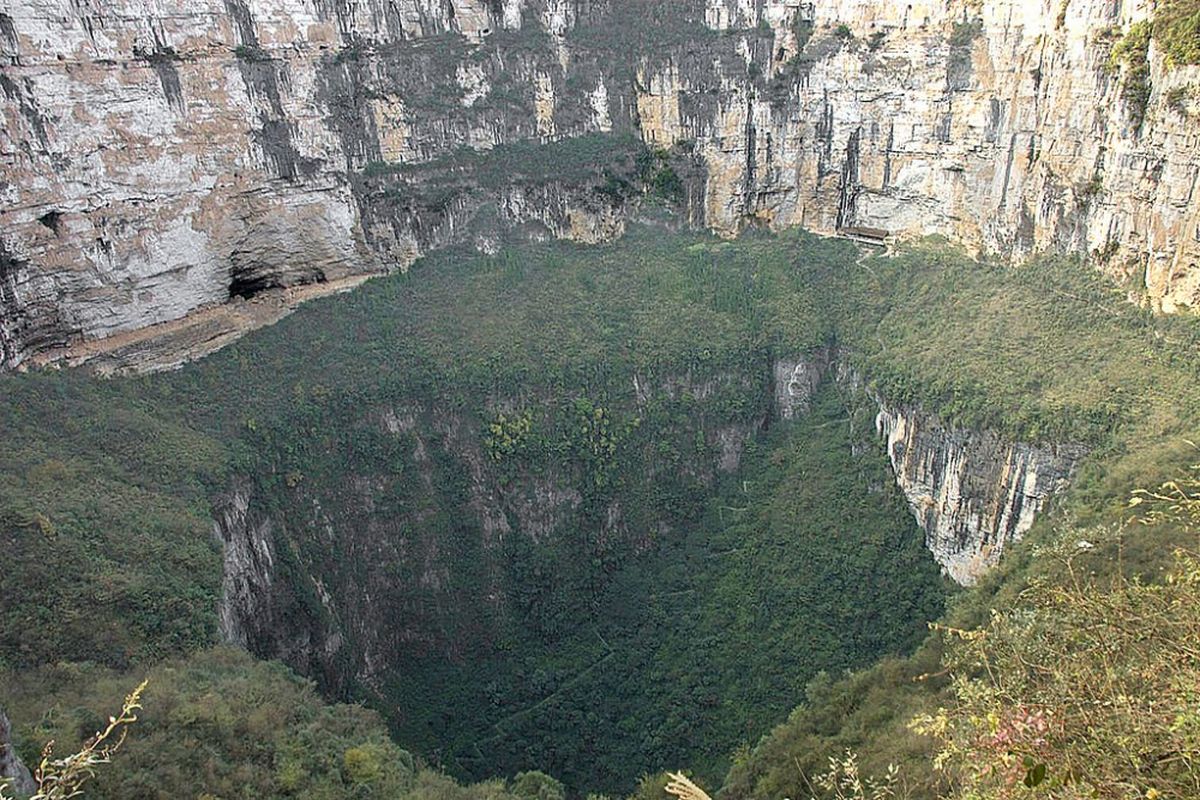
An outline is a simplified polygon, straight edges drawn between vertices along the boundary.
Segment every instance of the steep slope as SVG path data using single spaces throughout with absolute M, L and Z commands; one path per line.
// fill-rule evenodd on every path
M 6 376 L 8 450 L 3 459 L 0 523 L 12 566 L 2 574 L 5 659 L 22 672 L 65 657 L 136 669 L 170 655 L 190 656 L 219 637 L 311 676 L 329 697 L 363 699 L 382 712 L 400 740 L 465 777 L 551 768 L 575 789 L 622 789 L 663 760 L 698 762 L 716 779 L 729 749 L 785 714 L 807 677 L 909 649 L 940 610 L 943 582 L 896 490 L 870 420 L 874 406 L 860 402 L 853 420 L 838 396 L 774 390 L 775 354 L 819 350 L 827 327 L 801 267 L 810 260 L 851 261 L 855 248 L 799 235 L 748 237 L 737 244 L 653 228 L 606 247 L 529 246 L 490 257 L 455 251 L 425 262 L 422 269 L 313 306 L 292 319 L 178 373 L 104 381 L 76 372 Z M 751 660 L 745 645 L 767 623 L 784 661 L 765 650 Z M 745 593 L 746 577 L 769 569 L 780 577 L 777 587 Z M 710 659 L 681 658 L 689 640 L 710 642 Z M 776 394 L 786 394 L 793 421 L 781 426 Z M 204 535 L 210 503 L 216 542 Z
M 210 358 L 170 374 L 99 380 L 78 370 L 3 376 L 0 533 L 9 569 L 0 572 L 2 666 L 21 679 L 0 681 L 1 692 L 51 679 L 46 663 L 91 661 L 135 672 L 173 657 L 190 662 L 221 637 L 293 665 L 331 694 L 366 699 L 383 712 L 406 744 L 466 775 L 554 765 L 574 787 L 627 787 L 635 771 L 685 761 L 715 777 L 735 744 L 749 742 L 804 698 L 812 705 L 734 769 L 729 789 L 751 797 L 798 793 L 794 760 L 822 762 L 830 746 L 887 740 L 916 760 L 927 744 L 903 733 L 904 713 L 937 697 L 909 681 L 936 660 L 929 650 L 840 684 L 819 676 L 913 647 L 936 608 L 940 585 L 916 524 L 946 568 L 961 558 L 984 563 L 1046 521 L 1114 519 L 1129 488 L 1153 483 L 1195 458 L 1188 445 L 1199 419 L 1195 319 L 1157 316 L 1128 304 L 1097 274 L 1056 258 L 1015 267 L 973 261 L 937 242 L 870 259 L 852 245 L 797 233 L 747 233 L 734 242 L 637 226 L 616 245 L 528 244 L 485 257 L 466 248 L 429 257 L 414 271 L 323 302 Z M 1000 590 L 1014 592 L 1034 550 L 1017 547 Z M 998 585 L 989 577 L 957 616 L 984 615 Z M 1121 563 L 1153 563 L 1156 539 L 1125 543 Z M 888 441 L 880 430 L 900 415 L 913 434 Z M 185 704 L 164 735 L 193 726 Z M 36 719 L 14 719 L 26 743 Z M 283 771 L 268 780 L 280 792 L 290 779 Z
M 685 207 L 690 221 L 730 235 L 753 223 L 878 236 L 942 233 L 975 248 L 1021 257 L 1042 250 L 1095 253 L 1099 265 L 1166 311 L 1195 304 L 1197 140 L 1191 128 L 1197 72 L 1143 36 L 1150 6 L 1090 0 L 912 3 L 693 0 L 655 4 L 527 0 L 348 4 L 323 0 L 215 0 L 145 9 L 140 3 L 20 0 L 0 14 L 3 204 L 0 210 L 0 366 L 11 367 L 32 357 L 82 359 L 108 348 L 123 351 L 119 365 L 169 366 L 289 311 L 298 285 L 316 294 L 342 288 L 351 277 L 403 269 L 423 252 L 459 240 L 490 251 L 504 235 L 609 240 L 655 184 Z M 595 135 L 610 143 L 583 158 L 586 170 L 549 168 L 512 176 L 504 146 Z M 621 135 L 670 152 L 673 169 L 642 181 L 604 150 L 622 150 Z M 183 331 L 167 326 L 146 343 L 136 332 L 202 311 Z M 501 156 L 482 165 L 473 154 L 494 148 Z

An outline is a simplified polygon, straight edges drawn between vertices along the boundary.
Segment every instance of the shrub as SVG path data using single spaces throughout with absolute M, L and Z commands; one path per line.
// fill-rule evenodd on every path
M 1145 116 L 1152 90 L 1149 57 L 1149 49 L 1152 33 L 1152 27 L 1150 21 L 1142 21 L 1132 25 L 1127 33 L 1121 38 L 1113 49 L 1108 64 L 1109 71 L 1115 71 L 1124 65 L 1124 70 L 1121 97 L 1125 103 L 1129 119 L 1135 128 L 1140 127 Z
M 517 775 L 513 781 L 510 788 L 512 793 L 523 800 L 565 800 L 565 791 L 563 785 L 558 781 L 545 773 L 538 771 L 527 771 Z
M 1200 0 L 1158 0 L 1153 21 L 1153 33 L 1169 64 L 1173 66 L 1200 64 Z
M 144 680 L 126 697 L 119 714 L 109 717 L 106 725 L 83 744 L 79 751 L 63 758 L 53 758 L 53 740 L 45 744 L 40 762 L 33 775 L 36 788 L 28 800 L 68 800 L 82 795 L 84 786 L 94 777 L 98 766 L 110 763 L 112 757 L 124 744 L 129 725 L 137 721 L 137 713 L 141 708 L 141 697 L 148 683 Z M 5 783 L 0 776 L 0 800 L 7 800 Z
M 1174 87 L 1166 93 L 1165 100 L 1167 107 L 1185 119 L 1190 116 L 1190 112 L 1189 105 L 1194 95 L 1194 86 L 1190 85 L 1184 86 Z
M 1167 580 L 1151 584 L 1119 574 L 1105 580 L 1094 577 L 1078 562 L 1108 532 L 1075 530 L 1042 555 L 1059 560 L 1062 574 L 1034 581 L 1014 607 L 995 612 L 989 623 L 974 630 L 941 629 L 948 639 L 944 665 L 953 678 L 954 700 L 948 708 L 915 719 L 915 730 L 936 736 L 942 744 L 934 765 L 952 771 L 961 785 L 957 797 L 1002 800 L 1028 796 L 1031 788 L 1050 798 L 1194 797 L 1200 782 L 1200 716 L 1195 701 L 1200 669 L 1200 558 L 1179 550 Z M 1200 497 L 1192 490 L 1185 498 L 1155 493 L 1155 502 L 1175 507 L 1162 513 L 1173 516 L 1184 501 L 1194 516 Z

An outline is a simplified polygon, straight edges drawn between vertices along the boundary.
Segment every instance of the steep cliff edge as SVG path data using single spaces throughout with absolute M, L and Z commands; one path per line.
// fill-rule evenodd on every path
M 358 409 L 358 416 L 331 415 L 320 426 L 328 443 L 297 458 L 272 448 L 250 480 L 237 480 L 217 503 L 215 528 L 226 550 L 222 632 L 261 657 L 281 659 L 336 695 L 362 699 L 388 716 L 396 735 L 466 775 L 511 772 L 539 763 L 578 788 L 625 786 L 631 758 L 637 772 L 649 767 L 659 750 L 718 759 L 747 726 L 781 718 L 811 675 L 916 644 L 945 586 L 898 489 L 888 481 L 886 456 L 868 425 L 851 424 L 841 391 L 829 380 L 785 391 L 795 404 L 789 424 L 778 424 L 783 407 L 772 407 L 771 375 L 808 359 L 771 360 L 754 357 L 740 368 L 628 374 L 602 391 L 604 407 L 571 398 L 575 391 L 502 400 L 482 415 L 441 402 L 415 400 Z M 684 712 L 701 736 L 681 736 L 670 708 L 694 696 L 711 697 Z M 598 421 L 603 437 L 568 445 L 589 420 Z M 564 739 L 556 732 L 588 719 L 589 736 Z M 704 642 L 705 659 L 687 656 L 687 642 Z M 582 757 L 611 736 L 601 755 Z M 632 727 L 643 733 L 632 741 L 619 735 Z
M 918 404 L 896 406 L 869 389 L 865 378 L 848 365 L 848 359 L 835 348 L 827 348 L 802 357 L 776 360 L 774 367 L 774 411 L 781 420 L 792 420 L 807 412 L 811 399 L 824 380 L 833 379 L 845 394 L 863 399 L 879 410 L 874 418 L 875 433 L 885 446 L 895 480 L 925 536 L 925 544 L 945 573 L 961 585 L 971 585 L 999 560 L 1005 547 L 1023 536 L 1052 497 L 1064 491 L 1088 448 L 1073 443 L 1032 443 L 1016 441 L 986 429 L 973 429 L 949 424 Z
M 1031 528 L 1036 517 L 1052 496 L 1065 489 L 1085 449 L 1071 445 L 1045 446 L 1005 441 L 991 432 L 956 429 L 917 408 L 890 408 L 882 404 L 876 421 L 877 431 L 885 440 L 895 477 L 926 536 L 926 544 L 948 575 L 961 585 L 970 585 L 998 561 L 1005 546 L 1018 539 Z
M 20 796 L 32 794 L 36 787 L 29 771 L 16 753 L 12 741 L 12 733 L 10 721 L 2 709 L 0 709 L 0 785 Z
M 1196 304 L 1200 247 L 1193 193 L 1200 165 L 1192 118 L 1196 67 L 1170 67 L 1152 41 L 1133 65 L 1113 66 L 1113 46 L 1151 8 L 1102 0 L 905 3 L 692 0 L 655 6 L 547 1 L 357 4 L 304 0 L 211 0 L 147 13 L 140 3 L 21 0 L 0 15 L 3 184 L 0 214 L 0 367 L 34 358 L 83 358 L 95 353 L 80 346 L 181 319 L 201 309 L 302 285 L 334 288 L 348 277 L 403 268 L 428 249 L 464 239 L 488 250 L 503 235 L 604 240 L 618 234 L 648 188 L 599 160 L 581 172 L 556 168 L 510 177 L 503 147 L 519 142 L 631 135 L 653 147 L 671 148 L 677 179 L 663 180 L 694 222 L 731 235 L 751 223 L 904 235 L 940 233 L 975 247 L 1019 257 L 1042 250 L 1089 252 L 1111 274 L 1145 288 L 1154 304 L 1167 311 Z M 176 350 L 204 352 L 248 325 L 286 313 L 286 305 L 239 314 L 177 340 Z M 495 149 L 501 163 L 481 166 L 469 153 Z
M 537 584 L 546 574 L 525 575 L 525 587 L 512 582 L 534 550 L 560 574 L 551 584 L 571 581 L 570 554 L 589 551 L 608 572 L 677 529 L 690 487 L 713 487 L 717 475 L 738 470 L 743 451 L 770 419 L 791 426 L 810 414 L 817 393 L 829 384 L 852 405 L 870 406 L 875 429 L 858 432 L 862 449 L 874 438 L 889 459 L 894 479 L 938 564 L 954 581 L 968 586 L 998 561 L 1004 548 L 1027 532 L 1052 495 L 1065 490 L 1085 447 L 1014 442 L 989 431 L 955 428 L 917 406 L 893 407 L 870 391 L 834 348 L 821 348 L 813 353 L 774 360 L 763 376 L 751 369 L 706 376 L 634 377 L 633 409 L 609 408 L 617 420 L 633 412 L 655 450 L 639 456 L 624 443 L 611 469 L 646 471 L 637 482 L 655 486 L 652 502 L 629 487 L 598 492 L 587 472 L 541 461 L 521 438 L 555 425 L 544 409 L 513 416 L 511 400 L 499 403 L 508 413 L 486 436 L 473 418 L 417 404 L 373 410 L 351 428 L 359 450 L 371 439 L 380 472 L 338 456 L 346 474 L 324 470 L 318 453 L 291 464 L 287 474 L 237 478 L 214 505 L 215 532 L 224 549 L 224 575 L 220 613 L 222 638 L 265 656 L 281 658 L 335 692 L 381 691 L 381 682 L 405 660 L 432 654 L 458 661 L 493 646 L 514 614 L 536 620 L 558 589 Z M 694 457 L 668 470 L 662 461 L 695 440 Z M 448 528 L 437 509 L 464 508 L 464 518 Z M 690 421 L 682 430 L 663 409 L 689 408 Z M 488 449 L 500 434 L 514 437 L 502 452 Z

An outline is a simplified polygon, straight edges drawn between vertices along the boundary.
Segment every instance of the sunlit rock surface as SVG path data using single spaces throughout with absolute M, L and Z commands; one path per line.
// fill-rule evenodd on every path
M 1151 47 L 1152 94 L 1141 125 L 1121 96 L 1121 75 L 1106 67 L 1118 34 L 1149 13 L 1148 4 L 1079 0 L 924 3 L 685 0 L 646 9 L 643 4 L 557 0 L 349 3 L 326 0 L 13 0 L 0 15 L 0 366 L 78 356 L 84 344 L 165 324 L 236 299 L 308 287 L 334 287 L 350 277 L 402 269 L 431 248 L 465 240 L 488 250 L 510 235 L 602 241 L 619 234 L 639 198 L 615 198 L 553 169 L 506 187 L 453 164 L 463 148 L 484 151 L 513 142 L 559 140 L 606 132 L 669 148 L 687 182 L 688 219 L 730 236 L 753 222 L 830 232 L 875 229 L 901 236 L 943 234 L 976 249 L 1020 257 L 1042 250 L 1094 253 L 1096 263 L 1167 311 L 1194 306 L 1200 296 L 1197 135 L 1188 112 L 1167 102 L 1168 93 L 1200 81 L 1196 68 L 1169 69 Z M 176 334 L 179 358 L 206 351 L 205 336 Z M 390 168 L 417 170 L 384 180 Z

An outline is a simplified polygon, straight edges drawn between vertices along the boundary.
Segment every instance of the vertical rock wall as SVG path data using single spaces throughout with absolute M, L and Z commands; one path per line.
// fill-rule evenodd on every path
M 35 784 L 29 771 L 16 753 L 12 743 L 11 732 L 11 725 L 5 713 L 0 708 L 0 785 L 4 785 L 9 790 L 8 794 L 14 793 L 19 796 L 26 796 L 32 794 L 36 788 Z
M 689 181 L 689 219 L 731 236 L 749 224 L 798 225 L 825 232 L 873 228 L 899 235 L 943 234 L 975 248 L 1021 257 L 1044 250 L 1094 253 L 1096 263 L 1168 311 L 1194 306 L 1200 296 L 1200 206 L 1193 199 L 1198 174 L 1200 69 L 1169 68 L 1153 44 L 1147 55 L 1151 90 L 1143 116 L 1125 98 L 1123 72 L 1108 65 L 1115 41 L 1151 11 L 1148 1 L 1074 0 L 909 2 L 688 0 L 645 4 L 619 0 L 460 0 L 345 3 L 338 0 L 11 0 L 0 18 L 0 368 L 182 318 L 199 310 L 286 287 L 337 285 L 342 277 L 403 268 L 427 249 L 462 240 L 494 248 L 498 230 L 596 241 L 616 235 L 638 204 L 615 200 L 566 170 L 504 181 L 504 164 L 483 168 L 459 155 L 524 142 L 627 135 L 666 149 Z M 414 178 L 420 165 L 441 165 Z
M 917 406 L 895 407 L 868 390 L 861 376 L 845 365 L 837 353 L 822 351 L 804 356 L 778 359 L 775 363 L 775 410 L 784 421 L 806 412 L 810 398 L 820 382 L 830 375 L 850 394 L 866 396 L 877 409 L 875 431 L 884 442 L 896 481 L 926 537 L 926 546 L 951 578 L 963 585 L 973 584 L 984 572 L 998 562 L 1006 545 L 1023 537 L 1053 496 L 1065 489 L 1087 449 L 1073 444 L 1034 444 L 1010 441 L 992 432 L 954 427 Z
M 926 537 L 926 544 L 947 573 L 960 584 L 970 585 L 998 561 L 1005 546 L 1025 534 L 1051 497 L 1065 488 L 1084 450 L 1074 446 L 1042 446 L 1006 441 L 987 431 L 956 429 L 915 408 L 891 408 L 882 404 L 876 420 L 877 431 L 885 440 L 896 479 Z

